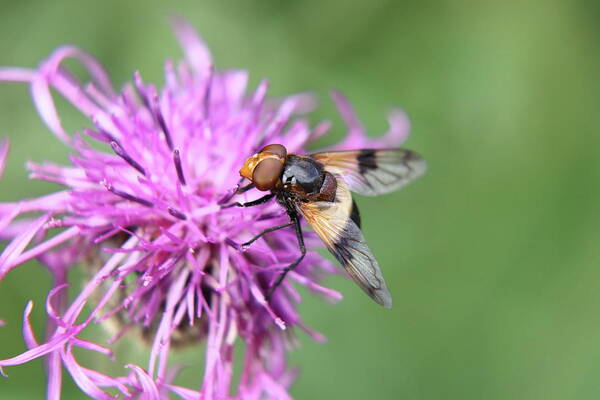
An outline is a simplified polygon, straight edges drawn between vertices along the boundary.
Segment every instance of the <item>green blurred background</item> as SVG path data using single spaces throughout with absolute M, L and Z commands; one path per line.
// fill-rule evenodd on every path
M 318 345 L 300 334 L 302 345 L 290 358 L 303 370 L 291 393 L 298 399 L 588 399 L 600 397 L 600 164 L 599 108 L 600 104 L 600 6 L 594 1 L 351 1 L 240 1 L 148 2 L 144 1 L 46 2 L 0 2 L 0 65 L 34 66 L 59 44 L 74 43 L 100 58 L 118 86 L 130 79 L 132 71 L 140 69 L 146 81 L 162 82 L 163 59 L 182 55 L 166 23 L 166 16 L 179 13 L 189 19 L 210 45 L 218 66 L 250 69 L 254 84 L 262 77 L 270 78 L 272 95 L 311 90 L 323 96 L 322 106 L 312 119 L 333 118 L 337 135 L 344 130 L 326 94 L 330 88 L 339 88 L 349 97 L 370 133 L 385 131 L 385 111 L 394 104 L 405 108 L 413 126 L 407 146 L 425 155 L 430 167 L 427 177 L 398 193 L 378 198 L 359 198 L 366 237 L 380 262 L 395 300 L 392 311 L 378 307 L 350 282 L 334 277 L 327 283 L 343 292 L 346 300 L 336 306 L 324 306 L 319 300 L 307 299 L 301 310 L 309 325 L 326 334 L 330 342 Z M 66 161 L 66 151 L 40 122 L 24 85 L 2 84 L 0 88 L 0 134 L 11 137 L 12 149 L 5 177 L 0 185 L 0 200 L 10 200 L 54 190 L 52 185 L 28 181 L 23 166 L 26 159 Z M 44 296 L 50 283 L 47 275 L 33 263 L 14 271 L 0 285 L 0 315 L 8 324 L 0 330 L 0 358 L 11 356 L 24 349 L 20 331 L 22 312 L 29 298 L 37 301 L 33 316 L 40 336 L 42 332 Z M 46 393 L 41 361 L 9 369 L 10 379 L 0 381 L 0 398 L 41 398 Z M 64 398 L 75 399 L 85 397 L 67 378 Z M 66 120 L 75 114 L 65 108 Z

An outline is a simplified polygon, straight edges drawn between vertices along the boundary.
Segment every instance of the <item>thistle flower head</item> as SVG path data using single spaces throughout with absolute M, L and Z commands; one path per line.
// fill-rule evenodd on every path
M 309 143 L 329 130 L 327 121 L 312 127 L 302 116 L 314 106 L 312 96 L 300 94 L 277 100 L 266 98 L 268 83 L 263 80 L 254 90 L 247 90 L 248 73 L 240 70 L 216 71 L 209 51 L 189 25 L 177 20 L 174 28 L 185 54 L 185 61 L 165 64 L 165 82 L 162 88 L 144 82 L 139 72 L 118 93 L 102 67 L 93 57 L 74 47 L 60 47 L 36 69 L 0 68 L 0 80 L 28 82 L 36 108 L 46 125 L 71 151 L 70 165 L 29 162 L 30 178 L 56 182 L 65 188 L 42 197 L 0 204 L 0 238 L 11 240 L 0 256 L 0 279 L 26 261 L 35 258 L 50 272 L 54 283 L 47 296 L 48 336 L 42 340 L 36 338 L 28 318 L 34 304 L 25 307 L 23 331 L 27 352 L 0 361 L 0 369 L 44 356 L 47 363 L 49 399 L 60 398 L 62 368 L 67 370 L 80 389 L 93 398 L 136 397 L 152 399 L 167 398 L 169 391 L 183 398 L 285 399 L 296 372 L 286 365 L 288 330 L 297 327 L 319 341 L 323 337 L 304 325 L 295 307 L 302 300 L 295 287 L 304 286 L 314 293 L 335 300 L 342 295 L 319 284 L 323 275 L 337 270 L 315 251 L 321 243 L 308 234 L 309 253 L 267 303 L 264 295 L 283 267 L 298 256 L 295 233 L 285 230 L 265 237 L 245 251 L 239 245 L 266 228 L 287 222 L 284 211 L 275 203 L 247 209 L 221 209 L 222 201 L 230 198 L 240 178 L 238 172 L 246 158 L 268 143 L 282 143 L 290 152 L 305 153 Z M 150 344 L 147 366 L 125 365 L 121 375 L 113 376 L 80 364 L 72 351 L 77 346 L 112 358 L 111 346 L 125 335 L 138 334 Z M 368 139 L 346 100 L 337 92 L 333 96 L 349 131 L 337 148 L 397 146 L 407 135 L 407 121 L 400 111 L 391 112 L 389 133 L 378 139 Z M 186 388 L 172 383 L 178 367 L 170 361 L 171 348 L 188 343 L 200 343 L 191 352 L 205 346 L 205 371 L 200 388 Z M 78 132 L 70 133 L 61 124 L 51 89 L 90 119 L 89 126 Z M 81 333 L 97 322 L 112 326 L 109 339 L 100 345 L 80 338 Z M 75 298 L 67 298 L 68 270 L 83 267 L 89 277 Z M 237 340 L 245 345 L 240 383 L 232 393 L 233 347 Z M 62 63 L 69 58 L 81 63 L 90 75 L 90 83 L 80 83 Z M 0 141 L 0 175 L 6 160 L 9 143 Z M 249 201 L 261 195 L 254 189 L 243 195 Z

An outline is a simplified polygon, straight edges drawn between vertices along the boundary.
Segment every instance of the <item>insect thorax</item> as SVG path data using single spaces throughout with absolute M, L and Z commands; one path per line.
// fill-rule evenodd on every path
M 308 195 L 311 194 L 318 193 L 324 181 L 324 174 L 323 167 L 317 162 L 310 158 L 293 155 L 288 155 L 281 178 L 282 182 L 287 189 L 287 187 L 296 192 Z

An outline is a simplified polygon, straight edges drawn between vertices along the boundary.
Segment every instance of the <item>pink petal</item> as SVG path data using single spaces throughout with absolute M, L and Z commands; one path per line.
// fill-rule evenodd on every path
M 232 105 L 239 105 L 243 99 L 248 81 L 248 72 L 243 70 L 230 70 L 219 75 L 223 85 L 223 92 L 227 99 L 226 101 Z
M 260 111 L 260 109 L 264 103 L 264 102 L 269 85 L 269 82 L 266 80 L 262 80 L 259 84 L 251 98 L 252 106 L 258 109 L 255 111 Z
M 53 303 L 59 303 L 54 301 L 53 300 L 55 295 L 65 288 L 70 285 L 67 283 L 63 283 L 51 289 L 46 299 L 46 310 L 48 315 L 55 324 L 61 327 L 66 328 L 67 326 L 64 322 L 62 318 L 59 314 L 54 308 Z
M 66 46 L 58 49 L 43 64 L 39 71 L 31 80 L 31 90 L 34 103 L 43 120 L 55 135 L 66 144 L 70 144 L 72 140 L 63 128 L 50 91 L 50 84 L 54 87 L 66 98 L 87 116 L 97 118 L 105 123 L 107 118 L 88 96 L 83 89 L 71 80 L 67 79 L 64 73 L 59 70 L 60 65 L 66 58 L 73 58 L 79 61 L 87 70 L 92 78 L 108 98 L 115 98 L 116 95 L 107 74 L 99 63 L 88 54 L 72 46 Z
M 198 35 L 192 26 L 183 18 L 174 18 L 172 21 L 172 26 L 178 40 L 184 51 L 187 60 L 195 71 L 199 74 L 202 79 L 206 79 L 209 75 L 213 65 L 211 53 L 206 45 Z
M 48 400 L 61 400 L 62 378 L 62 365 L 60 355 L 60 348 L 58 348 L 49 354 L 47 361 L 48 378 L 47 397 Z
M 82 366 L 79 366 L 84 373 L 88 376 L 90 380 L 100 387 L 115 387 L 124 394 L 126 398 L 130 398 L 131 394 L 126 386 L 117 379 L 107 375 L 94 370 L 89 369 Z
M 410 129 L 410 121 L 405 112 L 399 109 L 392 109 L 388 115 L 389 131 L 380 139 L 386 143 L 388 147 L 396 147 L 401 145 L 408 137 Z
M 279 400 L 292 400 L 291 396 L 287 392 L 285 388 L 280 384 L 274 380 L 270 376 L 266 374 L 262 374 L 261 378 L 263 382 L 262 389 L 266 392 L 270 394 L 275 398 Z
M 13 263 L 21 254 L 33 238 L 50 218 L 50 214 L 45 214 L 28 226 L 27 230 L 14 239 L 6 248 L 0 256 L 0 280 L 13 268 L 18 264 Z
M 293 279 L 305 286 L 314 291 L 325 295 L 333 300 L 338 301 L 342 299 L 343 297 L 341 293 L 335 290 L 324 287 L 318 284 L 304 275 L 291 271 L 290 275 Z
M 4 171 L 6 159 L 9 151 L 9 142 L 6 138 L 6 140 L 0 140 L 0 178 L 1 180 Z
M 86 373 L 86 372 L 77 362 L 73 356 L 70 344 L 63 353 L 63 358 L 64 364 L 71 374 L 75 382 L 81 390 L 93 399 L 110 400 L 114 399 L 114 398 L 99 388 Z
M 347 98 L 339 91 L 332 91 L 331 96 L 333 99 L 348 129 L 347 136 L 344 142 L 351 144 L 353 140 L 355 140 L 363 138 L 364 128 L 359 121 L 353 108 Z
M 166 383 L 165 387 L 180 397 L 185 400 L 197 400 L 201 398 L 201 396 L 200 392 L 190 389 L 179 386 L 167 384 Z
M 38 342 L 33 331 L 29 318 L 33 307 L 33 302 L 29 301 L 25 309 L 23 317 L 23 332 L 24 340 L 26 344 L 29 349 L 39 346 Z
M 113 359 L 114 357 L 112 351 L 108 348 L 99 344 L 86 340 L 74 337 L 70 342 L 75 346 L 98 352 L 108 356 L 109 358 Z
M 81 291 L 65 313 L 63 320 L 72 323 L 74 322 L 85 305 L 89 297 L 97 288 L 118 265 L 125 257 L 125 254 L 122 253 L 113 255 L 88 283 L 86 285 Z M 136 237 L 132 236 L 122 247 L 126 249 L 133 247 L 137 244 L 138 240 Z
M 28 69 L 24 68 L 14 67 L 4 67 L 0 69 L 0 81 L 15 82 L 30 82 L 34 78 L 36 74 L 35 70 Z
M 7 227 L 13 220 L 15 218 L 21 213 L 22 207 L 22 203 L 18 203 L 8 208 L 7 209 L 8 213 L 1 218 L 0 219 L 0 232 L 3 233 Z M 4 239 L 5 237 L 4 236 L 0 236 L 0 237 Z M 0 208 L 0 212 L 2 211 Z
M 21 208 L 22 213 L 45 211 L 58 211 L 56 212 L 66 211 L 67 203 L 71 200 L 72 192 L 67 190 L 57 192 L 47 195 L 32 199 L 28 199 L 22 200 L 17 203 L 0 203 L 0 213 L 3 213 L 14 210 L 17 205 Z
M 71 139 L 63 129 L 60 118 L 56 109 L 46 78 L 38 74 L 33 80 L 31 86 L 31 92 L 34 103 L 42 119 L 54 134 L 62 141 L 67 144 L 71 143 Z
M 27 362 L 45 355 L 59 348 L 74 334 L 72 329 L 57 336 L 56 335 L 49 341 L 16 356 L 8 359 L 0 360 L 0 367 L 18 365 Z
M 78 235 L 80 231 L 80 227 L 72 227 L 68 229 L 46 241 L 27 251 L 22 253 L 21 255 L 12 261 L 11 265 L 17 265 L 21 264 L 46 252 L 54 248 L 60 244 Z
M 107 73 L 98 60 L 86 52 L 73 46 L 64 46 L 55 50 L 49 59 L 53 64 L 55 70 L 57 70 L 62 62 L 68 58 L 72 58 L 80 62 L 85 68 L 93 80 L 101 90 L 103 90 L 104 94 L 112 98 L 116 97 L 116 94 L 112 85 L 112 83 Z
M 312 141 L 316 140 L 321 137 L 325 134 L 330 130 L 332 125 L 331 121 L 329 121 L 325 120 L 317 125 L 313 130 L 310 139 Z
M 131 369 L 135 372 L 139 382 L 142 388 L 143 397 L 141 397 L 145 400 L 160 400 L 159 390 L 156 384 L 148 374 L 140 367 L 136 365 L 131 364 L 127 364 L 126 367 Z

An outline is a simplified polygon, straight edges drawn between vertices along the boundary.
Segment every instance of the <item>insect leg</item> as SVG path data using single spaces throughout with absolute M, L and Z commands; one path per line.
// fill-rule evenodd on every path
M 291 221 L 285 224 L 279 225 L 266 229 L 254 237 L 250 240 L 242 244 L 242 248 L 246 248 L 250 246 L 250 245 L 265 234 L 274 231 L 288 227 L 294 224 L 295 223 Z
M 306 249 L 299 219 L 297 213 L 288 209 L 288 213 L 292 222 L 295 227 L 296 235 L 301 253 L 300 257 L 298 258 L 288 266 L 284 268 L 280 275 L 278 277 L 274 284 L 270 287 L 266 297 L 268 301 L 276 289 L 282 282 L 285 277 L 289 271 L 293 270 L 302 260 L 306 254 Z
M 245 178 L 241 178 L 238 182 L 235 188 L 236 189 L 231 189 L 222 197 L 218 200 L 218 204 L 221 205 L 228 202 L 236 195 L 238 190 L 240 190 L 242 182 L 243 182 Z
M 241 194 L 246 192 L 251 189 L 255 187 L 253 183 L 251 183 L 245 186 L 241 187 L 240 187 L 236 190 L 235 194 Z
M 255 206 L 266 203 L 267 202 L 272 199 L 275 195 L 273 194 L 268 194 L 260 198 L 249 202 L 243 203 L 236 202 L 227 205 L 221 206 L 222 209 L 234 207 L 250 207 Z
M 218 199 L 218 204 L 221 205 L 225 203 L 230 201 L 235 195 L 244 193 L 249 190 L 255 187 L 254 186 L 253 182 L 245 186 L 241 187 L 241 185 L 245 178 L 241 178 L 234 189 L 229 190 L 227 194 L 225 194 L 219 201 Z

